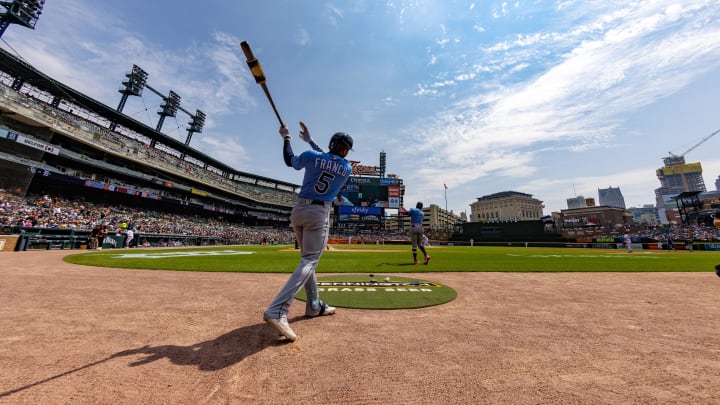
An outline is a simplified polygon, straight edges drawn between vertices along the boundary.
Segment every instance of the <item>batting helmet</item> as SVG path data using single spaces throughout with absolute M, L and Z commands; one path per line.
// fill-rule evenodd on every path
M 417 202 L 416 207 L 418 209 L 422 209 L 423 207 L 423 203 L 421 202 Z
M 331 153 L 338 152 L 345 150 L 352 150 L 353 144 L 353 140 L 351 136 L 346 133 L 342 132 L 336 132 L 331 138 L 329 144 L 329 149 Z

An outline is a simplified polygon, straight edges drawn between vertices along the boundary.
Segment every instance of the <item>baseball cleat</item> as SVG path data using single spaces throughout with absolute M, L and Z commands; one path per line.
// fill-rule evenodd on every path
M 295 341 L 297 337 L 295 333 L 291 328 L 287 320 L 288 319 L 284 317 L 279 319 L 273 318 L 264 318 L 264 321 L 268 323 L 276 329 L 281 335 L 286 337 L 289 341 Z
M 333 315 L 336 311 L 336 307 L 328 306 L 330 305 L 325 304 L 324 309 L 324 311 L 321 311 L 320 315 Z
M 416 265 L 419 263 L 417 259 L 415 259 L 413 264 Z
M 428 264 L 430 260 L 430 256 L 428 256 L 430 255 L 426 256 L 423 264 L 426 265 Z
M 720 264 L 715 266 L 716 272 L 716 274 L 719 278 L 720 276 Z
M 328 315 L 333 315 L 336 311 L 336 307 L 334 307 L 330 306 L 323 302 L 321 305 L 321 308 L 319 313 L 315 315 L 306 314 L 306 317 L 314 317 Z

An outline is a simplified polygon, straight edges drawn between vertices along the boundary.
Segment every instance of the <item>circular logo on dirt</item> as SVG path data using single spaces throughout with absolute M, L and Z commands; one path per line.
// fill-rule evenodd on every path
M 457 295 L 455 290 L 447 286 L 431 281 L 421 279 L 377 274 L 369 274 L 363 275 L 349 274 L 330 276 L 318 277 L 318 291 L 321 300 L 332 306 L 348 308 L 371 309 L 389 309 L 418 308 L 442 304 L 452 301 Z M 306 296 L 303 288 L 295 298 L 305 301 Z

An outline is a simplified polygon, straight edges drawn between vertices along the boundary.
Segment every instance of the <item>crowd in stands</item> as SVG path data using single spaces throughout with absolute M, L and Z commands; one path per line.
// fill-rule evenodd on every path
M 104 225 L 111 231 L 121 232 L 129 228 L 140 234 L 180 235 L 223 238 L 249 244 L 294 244 L 294 234 L 288 226 L 279 228 L 247 226 L 241 223 L 229 222 L 215 218 L 209 218 L 150 210 L 118 205 L 98 203 L 79 199 L 71 200 L 60 197 L 47 195 L 19 197 L 0 190 L 0 226 L 11 226 L 50 228 L 69 228 L 89 231 L 98 224 Z
M 33 116 L 36 119 L 43 119 L 50 127 L 62 129 L 76 137 L 82 137 L 103 148 L 111 150 L 135 161 L 140 161 L 168 169 L 180 176 L 198 179 L 252 200 L 275 203 L 291 207 L 295 200 L 295 194 L 292 190 L 274 189 L 253 184 L 254 179 L 239 176 L 235 179 L 222 175 L 220 170 L 209 166 L 205 167 L 202 162 L 188 157 L 183 159 L 180 152 L 160 143 L 151 148 L 149 138 L 118 125 L 113 132 L 105 127 L 108 123 L 79 106 L 65 107 L 69 110 L 56 107 L 29 94 L 21 93 L 7 86 L 0 85 L 0 97 L 6 100 L 37 111 Z
M 720 240 L 720 230 L 714 226 L 703 226 L 694 224 L 674 225 L 664 225 L 637 230 L 633 232 L 628 233 L 633 239 L 642 238 L 648 238 L 667 243 L 672 240 L 676 242 L 683 241 L 708 242 Z M 622 233 L 612 232 L 601 236 L 621 237 Z
M 657 230 L 649 236 L 658 239 L 662 238 L 676 240 L 708 241 L 716 241 L 720 240 L 720 236 L 717 228 L 713 226 L 702 226 L 689 224 L 682 226 L 672 227 L 668 230 L 662 231 Z
M 0 227 L 53 228 L 71 229 L 89 231 L 98 226 L 106 228 L 108 233 L 123 233 L 132 228 L 136 235 L 175 235 L 208 237 L 228 239 L 243 244 L 294 244 L 296 238 L 290 226 L 278 227 L 252 226 L 210 218 L 129 207 L 124 205 L 94 202 L 76 198 L 72 200 L 57 196 L 43 195 L 31 195 L 20 197 L 0 189 Z M 376 231 L 357 233 L 338 232 L 329 234 L 330 239 L 340 241 L 353 241 L 350 243 L 382 244 L 386 241 L 409 240 L 406 232 L 389 233 Z M 137 242 L 141 247 L 144 243 L 141 236 Z
M 138 234 L 197 236 L 226 239 L 241 244 L 294 244 L 295 238 L 293 231 L 287 224 L 278 227 L 260 226 L 251 226 L 218 218 L 203 217 L 196 215 L 143 209 L 122 205 L 94 202 L 76 198 L 72 200 L 57 196 L 41 195 L 18 196 L 0 189 L 0 227 L 53 228 L 60 228 L 90 231 L 97 225 L 104 225 L 111 232 L 124 232 L 128 229 L 133 229 Z M 649 238 L 666 243 L 691 241 L 696 242 L 709 242 L 720 241 L 720 229 L 713 226 L 691 225 L 665 225 L 640 229 L 629 233 L 632 238 Z M 386 241 L 407 240 L 407 234 L 403 232 L 390 234 L 385 232 L 353 233 L 339 232 L 330 234 L 330 239 L 359 243 L 382 244 Z M 615 232 L 595 236 L 618 237 L 623 236 Z

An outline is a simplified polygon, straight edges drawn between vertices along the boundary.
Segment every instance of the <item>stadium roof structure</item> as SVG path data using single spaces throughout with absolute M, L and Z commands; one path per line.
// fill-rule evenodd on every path
M 299 185 L 236 170 L 230 166 L 207 155 L 179 141 L 96 100 L 44 74 L 28 63 L 16 57 L 4 49 L 0 48 L 0 70 L 20 81 L 31 85 L 55 97 L 54 103 L 66 100 L 84 108 L 108 120 L 145 136 L 152 140 L 157 141 L 182 153 L 226 172 L 295 188 L 299 187 Z
M 523 197 L 530 198 L 533 196 L 530 194 L 513 191 L 504 191 L 498 192 L 493 194 L 487 195 L 477 198 L 478 201 L 492 200 L 496 199 L 514 197 Z

